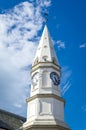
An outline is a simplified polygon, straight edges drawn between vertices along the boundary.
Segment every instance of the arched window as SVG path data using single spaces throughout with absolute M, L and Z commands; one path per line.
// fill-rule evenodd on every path
M 44 56 L 42 57 L 44 61 L 47 61 L 48 57 L 49 56 Z

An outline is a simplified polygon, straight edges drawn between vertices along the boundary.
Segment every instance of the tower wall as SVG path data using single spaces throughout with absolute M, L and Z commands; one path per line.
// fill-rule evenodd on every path
M 58 119 L 63 121 L 64 119 L 64 101 L 63 99 L 59 99 L 56 95 L 56 98 L 55 96 L 51 94 L 52 95 L 48 95 L 42 94 L 44 95 L 38 95 L 39 98 L 37 98 L 33 97 L 32 101 L 28 101 L 27 99 L 28 110 L 27 108 L 27 123 L 28 121 L 30 122 L 36 119 Z
M 24 123 L 23 128 L 25 130 L 69 130 L 69 129 L 64 120 L 64 106 L 65 102 L 63 98 L 61 97 L 60 84 L 61 73 L 61 69 L 58 62 L 56 55 L 54 51 L 53 45 L 46 25 L 45 26 L 37 51 L 34 61 L 32 65 L 31 73 L 31 77 L 32 81 L 30 98 L 27 99 L 27 121 Z

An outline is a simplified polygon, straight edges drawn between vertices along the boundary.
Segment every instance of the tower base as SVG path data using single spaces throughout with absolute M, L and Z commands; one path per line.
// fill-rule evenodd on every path
M 23 130 L 70 130 L 70 129 L 66 123 L 62 121 L 58 120 L 40 120 L 36 119 L 35 121 L 31 122 L 25 122 L 23 126 Z

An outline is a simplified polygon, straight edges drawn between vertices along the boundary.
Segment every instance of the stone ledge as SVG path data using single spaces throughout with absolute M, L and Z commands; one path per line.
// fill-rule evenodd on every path
M 24 123 L 23 128 L 23 130 L 70 130 L 70 129 L 66 123 L 60 120 L 39 120 L 37 119 L 32 122 L 28 122 Z
M 63 98 L 53 94 L 36 94 L 36 95 L 31 97 L 27 99 L 26 98 L 26 102 L 29 102 L 37 98 L 54 98 L 64 103 L 65 106 L 65 100 Z

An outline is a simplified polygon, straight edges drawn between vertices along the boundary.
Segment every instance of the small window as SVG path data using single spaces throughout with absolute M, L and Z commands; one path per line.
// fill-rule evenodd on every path
M 47 61 L 48 57 L 49 56 L 43 56 L 44 61 Z
M 47 48 L 46 44 L 45 46 L 44 44 L 44 48 Z
M 34 64 L 37 64 L 38 62 L 38 56 L 35 60 Z
M 53 59 L 53 63 L 56 63 L 56 60 L 54 56 Z

